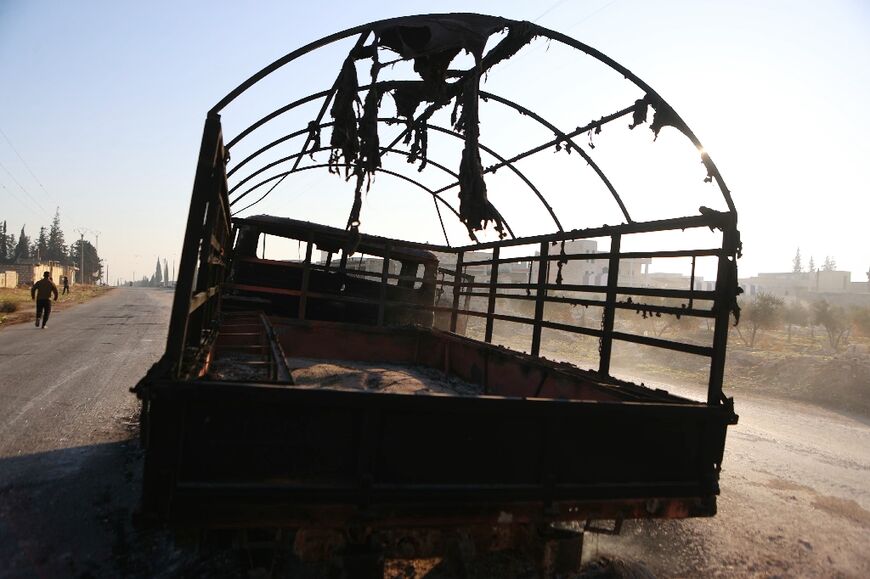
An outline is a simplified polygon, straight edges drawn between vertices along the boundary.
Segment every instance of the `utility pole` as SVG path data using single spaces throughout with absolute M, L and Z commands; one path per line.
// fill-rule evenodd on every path
M 84 248 L 83 244 L 84 240 L 84 235 L 85 234 L 81 233 L 80 242 L 80 263 L 81 261 L 80 270 L 80 279 L 83 286 L 84 284 Z
M 84 234 L 90 231 L 84 228 L 78 228 L 74 231 L 80 233 L 80 282 L 83 286 L 85 282 L 84 261 Z
M 96 250 L 98 260 L 98 264 L 99 277 L 98 281 L 101 282 L 102 278 L 102 268 L 100 267 L 101 263 L 101 260 L 99 256 L 99 238 L 100 232 L 95 230 L 96 246 L 95 250 Z

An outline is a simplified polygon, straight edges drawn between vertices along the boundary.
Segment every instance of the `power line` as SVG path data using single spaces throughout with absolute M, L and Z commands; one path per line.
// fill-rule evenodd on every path
M 0 161 L 0 168 L 2 168 L 12 180 L 39 208 L 44 214 L 49 215 L 45 209 L 20 183 L 8 169 Z
M 523 51 L 518 53 L 516 56 L 505 62 L 501 63 L 501 72 L 518 62 L 522 61 L 530 55 L 535 53 L 546 47 L 549 48 L 549 38 L 546 43 L 538 44 L 528 47 Z M 598 8 L 586 14 L 578 20 L 564 28 L 559 27 L 559 31 L 565 34 L 598 14 L 614 4 L 619 0 L 611 0 Z M 532 21 L 537 22 L 564 2 L 561 0 L 552 5 Z
M 531 22 L 537 22 L 567 0 L 558 0 L 548 8 L 537 17 Z
M 44 186 L 18 151 L 4 131 L 0 127 L 0 132 L 13 151 L 42 190 L 47 195 L 58 205 L 59 205 L 56 198 L 48 192 Z
M 574 28 L 580 24 L 590 19 L 602 11 L 608 8 L 619 0 L 612 0 L 607 3 L 568 26 L 565 30 L 566 32 Z
M 0 183 L 0 187 L 19 203 L 27 210 L 35 213 L 33 209 L 13 192 L 12 190 L 8 188 L 2 183 Z

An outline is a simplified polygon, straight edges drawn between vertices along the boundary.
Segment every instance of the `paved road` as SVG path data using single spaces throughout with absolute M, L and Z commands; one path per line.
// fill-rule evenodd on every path
M 805 404 L 743 394 L 735 401 L 740 423 L 729 429 L 723 466 L 718 511 L 716 518 L 630 523 L 620 538 L 588 538 L 589 554 L 602 553 L 620 554 L 645 562 L 658 576 L 699 577 L 870 577 L 870 420 L 847 416 Z M 697 399 L 704 397 L 704 392 L 669 386 L 670 391 Z
M 139 456 L 134 439 L 138 402 L 129 390 L 163 352 L 172 294 L 170 290 L 121 288 L 81 305 L 53 313 L 45 330 L 24 323 L 0 331 L 0 577 L 113 576 L 127 574 L 131 558 L 124 556 L 131 543 L 130 508 L 136 503 Z
M 119 289 L 92 302 L 54 314 L 46 331 L 25 324 L 0 331 L 0 577 L 141 576 L 189 574 L 190 559 L 178 554 L 166 537 L 154 534 L 144 536 L 130 526 L 130 514 L 137 501 L 142 459 L 134 440 L 136 399 L 127 391 L 163 351 L 171 294 L 163 290 Z M 743 395 L 736 401 L 741 423 L 729 431 L 718 516 L 712 519 L 627 524 L 621 538 L 588 537 L 587 555 L 613 553 L 643 561 L 661 577 L 806 576 L 870 577 L 870 422 L 800 404 Z M 691 393 L 671 386 L 678 393 Z
M 87 303 L 66 310 L 53 312 L 46 329 L 39 329 L 28 323 L 13 326 L 0 332 L 0 458 L 116 440 L 117 422 L 133 417 L 136 398 L 127 391 L 160 355 L 164 347 L 172 293 L 166 290 L 129 288 L 120 288 Z

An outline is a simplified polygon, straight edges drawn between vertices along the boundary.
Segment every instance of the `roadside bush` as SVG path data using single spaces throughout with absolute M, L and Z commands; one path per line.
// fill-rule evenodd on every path
M 827 333 L 831 349 L 836 352 L 847 340 L 851 327 L 844 307 L 829 304 L 826 299 L 822 299 L 813 303 L 812 307 L 813 313 L 813 318 L 815 323 L 824 327 Z
M 0 313 L 12 313 L 18 311 L 18 303 L 11 301 L 5 300 L 0 302 Z
M 870 338 L 870 307 L 863 307 L 853 306 L 849 312 L 853 324 L 858 334 Z
M 749 331 L 746 336 L 741 332 L 740 327 L 735 328 L 746 346 L 754 348 L 759 330 L 775 329 L 782 318 L 783 300 L 773 295 L 761 292 L 751 302 L 742 306 L 743 311 L 742 318 L 749 326 Z

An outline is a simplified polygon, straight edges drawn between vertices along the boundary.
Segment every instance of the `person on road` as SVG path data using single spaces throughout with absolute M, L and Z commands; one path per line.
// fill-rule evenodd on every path
M 62 279 L 63 288 L 62 295 L 64 294 L 68 294 L 69 292 L 69 280 L 67 276 L 63 276 Z
M 58 298 L 58 292 L 57 288 L 50 278 L 50 272 L 44 272 L 43 278 L 32 285 L 31 292 L 31 297 L 36 300 L 36 327 L 40 327 L 40 317 L 42 317 L 42 327 L 44 330 L 51 311 L 51 295 L 53 294 L 55 302 Z

